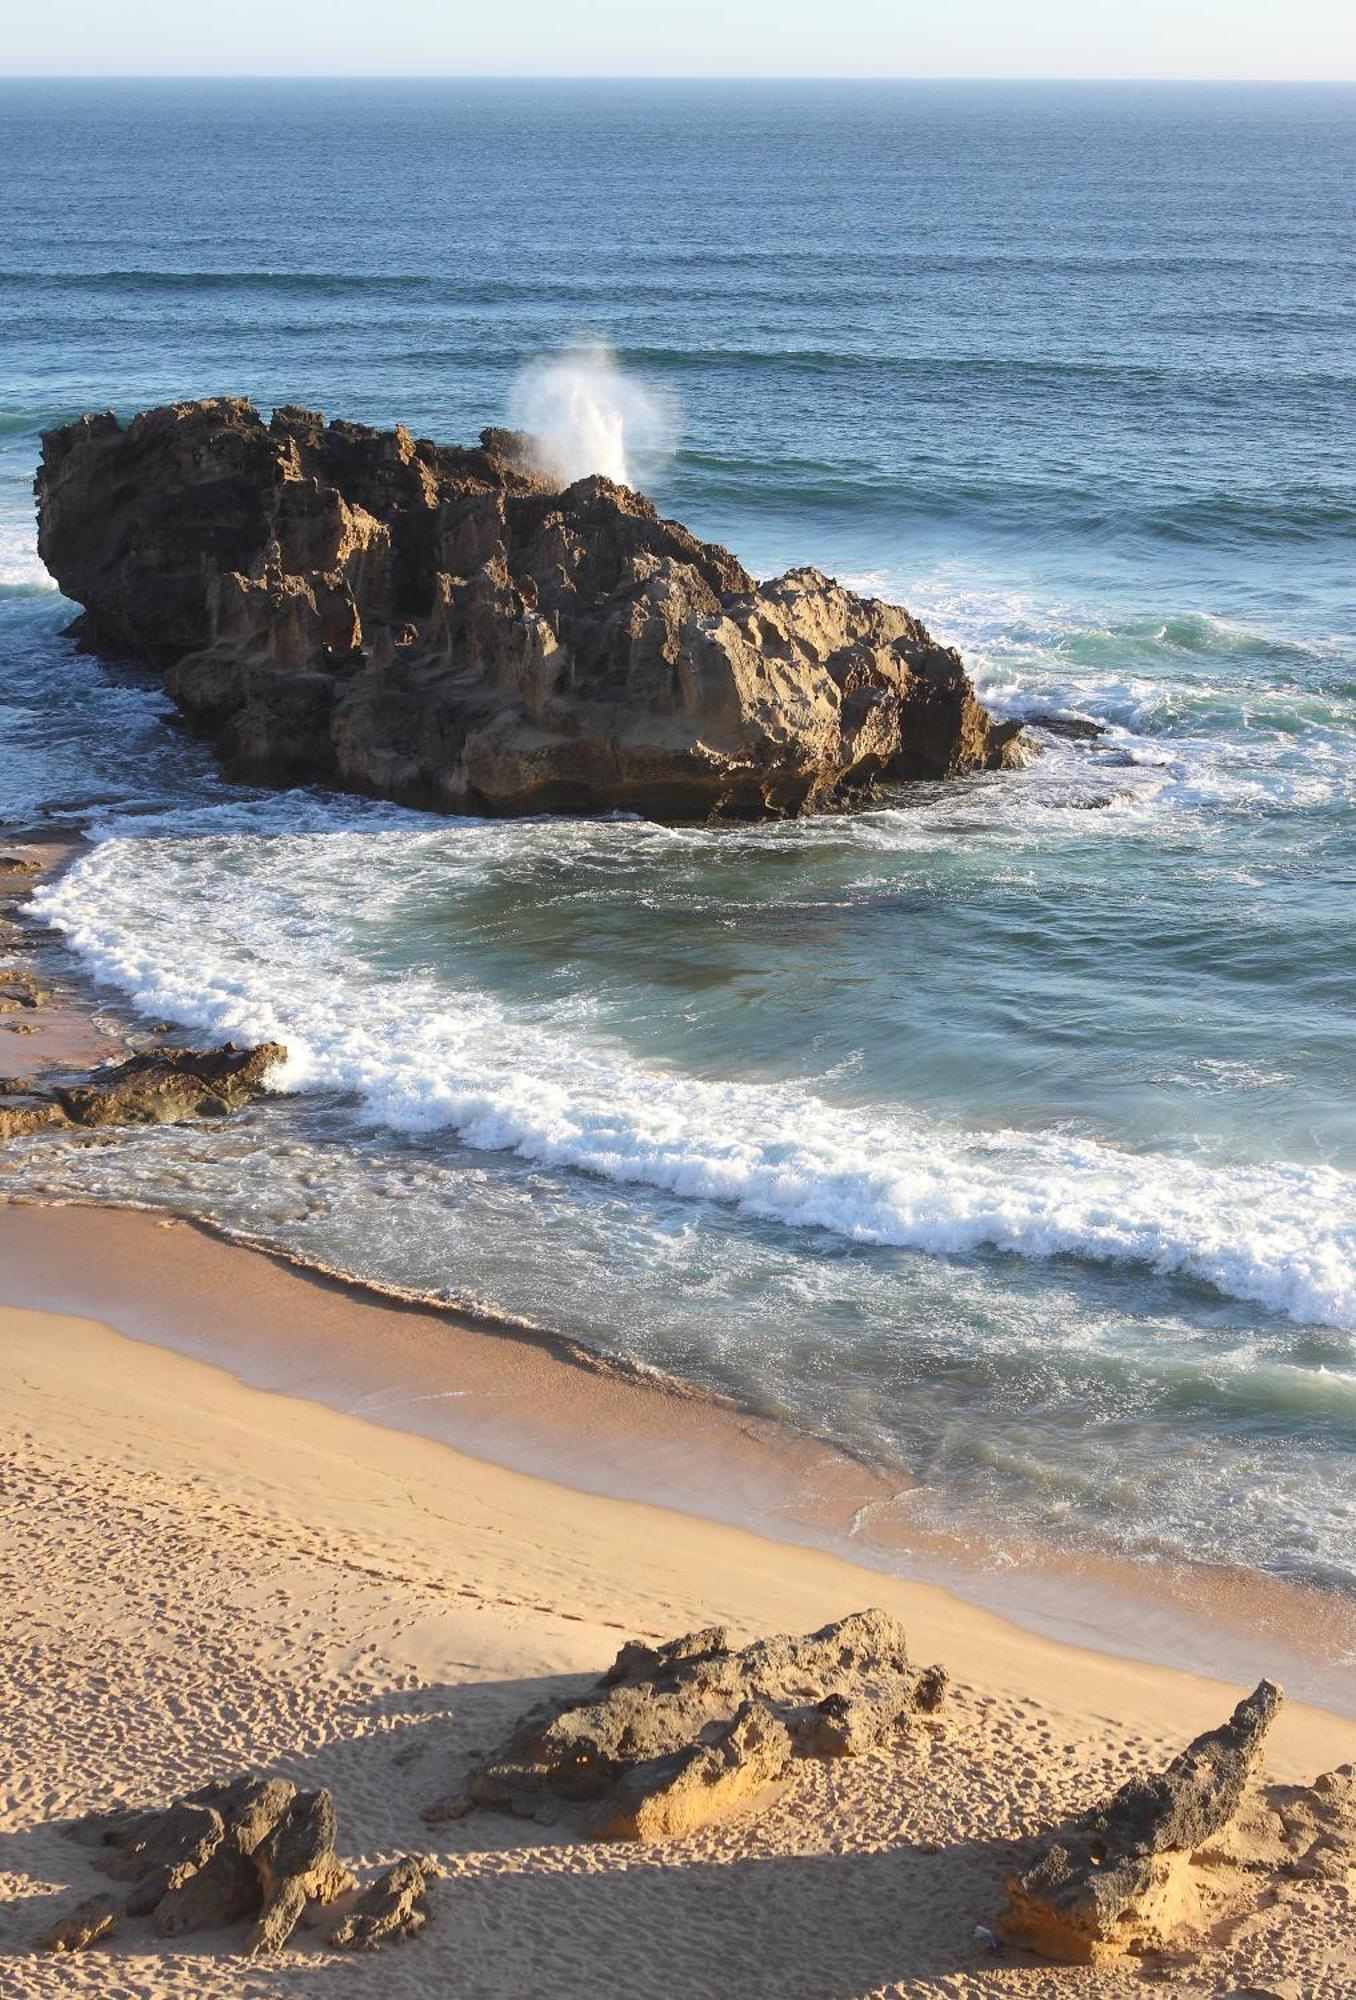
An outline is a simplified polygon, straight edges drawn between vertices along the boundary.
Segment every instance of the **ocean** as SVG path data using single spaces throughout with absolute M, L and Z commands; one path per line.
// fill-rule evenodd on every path
M 1134 85 L 477 83 L 433 82 L 0 83 L 0 818 L 90 830 L 94 843 L 35 906 L 109 1005 L 205 1034 L 285 1040 L 289 1096 L 223 1130 L 147 1129 L 108 1149 L 31 1140 L 7 1153 L 14 1192 L 180 1209 L 330 1267 L 550 1329 L 722 1395 L 900 1474 L 910 1522 L 1002 1566 L 1030 1548 L 1232 1568 L 1356 1591 L 1356 563 L 1356 87 Z M 806 561 L 906 605 L 957 646 L 995 711 L 1098 723 L 1093 741 L 1046 732 L 1029 771 L 905 789 L 858 813 L 763 827 L 666 828 L 632 819 L 462 822 L 321 794 L 268 795 L 227 785 L 145 678 L 78 654 L 35 549 L 31 489 L 41 430 L 83 411 L 229 392 L 464 441 L 515 413 L 534 362 L 574 342 L 603 342 L 664 421 L 636 474 L 658 504 L 765 576 Z

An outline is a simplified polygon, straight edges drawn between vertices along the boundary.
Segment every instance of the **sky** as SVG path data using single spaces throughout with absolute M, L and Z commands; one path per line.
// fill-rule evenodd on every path
M 195 0 L 47 0 L 14 9 L 0 44 L 0 75 L 83 75 L 810 76 L 1356 79 L 1356 0 L 675 0 L 662 8 L 640 0 L 329 0 L 230 0 L 226 6 Z

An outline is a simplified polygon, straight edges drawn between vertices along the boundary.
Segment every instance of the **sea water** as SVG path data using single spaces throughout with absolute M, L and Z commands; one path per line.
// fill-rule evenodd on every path
M 957 1528 L 998 1554 L 1032 1536 L 1078 1549 L 1232 1564 L 1350 1590 L 1356 1585 L 1356 1044 L 1352 890 L 1356 877 L 1355 88 L 1141 86 L 473 84 L 4 84 L 1 88 L 0 816 L 90 829 L 95 843 L 36 906 L 110 1000 L 207 1035 L 284 1040 L 286 1100 L 222 1130 L 156 1129 L 89 1151 L 39 1139 L 8 1152 L 14 1190 L 185 1209 L 335 1267 L 553 1328 L 714 1390 L 908 1475 L 919 1529 Z M 605 342 L 628 393 L 665 415 L 637 473 L 659 504 L 763 574 L 806 561 L 910 607 L 956 645 L 995 712 L 1096 722 L 1091 741 L 1043 732 L 1027 772 L 902 789 L 859 813 L 768 827 L 666 828 L 633 819 L 449 822 L 359 800 L 228 786 L 147 680 L 78 654 L 35 550 L 30 486 L 42 428 L 86 410 L 233 391 L 459 441 L 539 400 L 543 356 Z

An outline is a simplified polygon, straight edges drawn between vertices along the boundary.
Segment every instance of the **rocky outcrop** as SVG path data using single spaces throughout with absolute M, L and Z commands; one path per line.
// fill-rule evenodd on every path
M 1263 1680 L 1222 1727 L 1197 1737 L 1159 1776 L 1133 1778 L 1108 1801 L 1058 1831 L 1030 1866 L 1005 1883 L 1008 1901 L 999 1925 L 1004 1938 L 1057 1960 L 1085 1963 L 1162 1945 L 1182 1921 L 1184 1882 L 1193 1856 L 1230 1824 L 1241 1806 L 1268 1731 L 1283 1701 L 1280 1689 Z
M 93 1071 L 84 1083 L 59 1085 L 43 1091 L 30 1084 L 8 1092 L 0 1082 L 0 1142 L 51 1128 L 74 1126 L 88 1128 L 169 1123 L 230 1116 L 264 1094 L 269 1072 L 286 1058 L 286 1047 L 272 1042 L 243 1049 L 229 1042 L 210 1051 L 168 1046 L 139 1053 L 123 1062 Z
M 448 447 L 284 407 L 266 423 L 248 401 L 226 398 L 154 409 L 124 426 L 112 415 L 90 416 L 45 435 L 38 484 L 40 553 L 65 593 L 83 605 L 82 637 L 156 667 L 190 724 L 212 741 L 233 777 L 265 783 L 318 782 L 442 811 L 504 814 L 625 809 L 668 820 L 781 815 L 832 805 L 882 780 L 948 777 L 1020 761 L 1018 726 L 994 723 L 977 700 L 959 658 L 901 608 L 858 596 L 809 568 L 758 585 L 728 552 L 663 519 L 643 496 L 595 476 L 561 489 L 525 468 L 520 439 L 487 430 L 479 448 Z
M 144 1052 L 106 1070 L 96 1072 L 87 1084 L 59 1089 L 55 1096 L 69 1118 L 82 1125 L 166 1123 L 230 1115 L 262 1094 L 268 1072 L 287 1057 L 281 1044 L 267 1043 L 244 1049 L 229 1043 L 208 1052 L 170 1046 Z
M 252 1956 L 281 1950 L 304 1915 L 329 1908 L 336 1913 L 332 1941 L 354 1949 L 414 1935 L 427 1919 L 425 1869 L 419 1861 L 407 1856 L 381 1873 L 360 1894 L 356 1877 L 336 1853 L 337 1825 L 333 1797 L 327 1789 L 299 1793 L 290 1780 L 247 1773 L 229 1781 L 210 1784 L 163 1808 L 113 1811 L 89 1816 L 69 1826 L 70 1837 L 97 1850 L 96 1868 L 131 1887 L 122 1899 L 107 1893 L 84 1901 L 45 1931 L 38 1945 L 55 1953 L 81 1949 L 109 1935 L 124 1917 L 150 1915 L 160 1937 L 173 1938 L 253 1920 L 243 1949 Z
M 936 1666 L 919 1673 L 909 1663 L 904 1629 L 884 1611 L 869 1609 L 802 1638 L 776 1637 L 734 1651 L 723 1628 L 704 1629 L 658 1647 L 631 1642 L 588 1695 L 546 1703 L 527 1716 L 503 1747 L 471 1775 L 465 1791 L 429 1809 L 425 1817 L 437 1821 L 483 1805 L 546 1821 L 570 1816 L 593 1838 L 656 1839 L 684 1833 L 753 1800 L 786 1775 L 795 1757 L 855 1755 L 894 1736 L 916 1715 L 933 1713 L 943 1701 L 947 1676 Z

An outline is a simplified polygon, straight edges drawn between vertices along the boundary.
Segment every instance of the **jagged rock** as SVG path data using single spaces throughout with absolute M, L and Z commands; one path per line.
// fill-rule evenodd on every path
M 57 1086 L 47 1095 L 31 1089 L 9 1102 L 0 1102 L 0 1143 L 52 1127 L 162 1123 L 228 1116 L 263 1094 L 268 1071 L 287 1057 L 284 1046 L 272 1042 L 243 1050 L 229 1042 L 209 1052 L 169 1046 L 142 1052 L 123 1062 L 93 1071 L 84 1083 Z
M 165 1895 L 154 1908 L 154 1925 L 162 1937 L 174 1937 L 202 1930 L 222 1928 L 258 1912 L 262 1899 L 260 1879 L 252 1858 L 242 1851 L 233 1836 L 226 1836 L 201 1867 Z
M 220 1813 L 183 1800 L 161 1812 L 142 1814 L 121 1834 L 106 1837 L 107 1852 L 93 1865 L 116 1882 L 158 1882 L 158 1890 L 146 1905 L 149 1911 L 165 1892 L 185 1881 L 220 1844 L 225 1831 Z
M 246 1954 L 252 1956 L 272 1954 L 284 1948 L 304 1913 L 308 1899 L 305 1889 L 299 1879 L 293 1877 L 280 1882 L 264 1902 L 245 1947 Z
M 186 1803 L 217 1813 L 243 1853 L 253 1855 L 265 1838 L 272 1833 L 292 1807 L 297 1795 L 296 1786 L 289 1780 L 278 1776 L 262 1777 L 247 1773 L 232 1780 L 214 1782 L 188 1795 Z
M 43 863 L 33 857 L 11 854 L 0 855 L 0 874 L 9 875 L 30 875 L 42 872 Z
M 590 1695 L 547 1703 L 527 1717 L 502 1748 L 469 1777 L 464 1793 L 429 1809 L 428 1819 L 451 1818 L 478 1804 L 546 1820 L 570 1812 L 599 1837 L 651 1838 L 692 1827 L 729 1809 L 782 1775 L 793 1755 L 850 1755 L 881 1741 L 916 1713 L 935 1710 L 945 1690 L 945 1675 L 935 1667 L 920 1676 L 909 1664 L 904 1629 L 882 1610 L 854 1614 L 803 1638 L 776 1637 L 733 1651 L 723 1628 L 710 1628 L 654 1648 L 636 1641 L 624 1646 Z
M 1031 1866 L 1006 1881 L 1007 1904 L 999 1923 L 1004 1938 L 1057 1960 L 1086 1963 L 1164 1942 L 1180 1920 L 1182 1879 L 1194 1852 L 1227 1827 L 1238 1811 L 1268 1731 L 1284 1697 L 1276 1686 L 1264 1680 L 1221 1727 L 1198 1737 L 1158 1776 L 1133 1778 L 1108 1801 L 1060 1829 Z
M 341 1949 L 371 1949 L 382 1943 L 399 1941 L 417 1934 L 428 1922 L 427 1881 L 424 1866 L 416 1857 L 405 1857 L 385 1870 L 368 1886 L 330 1932 L 329 1943 Z
M 105 1892 L 83 1900 L 42 1934 L 37 1941 L 38 1948 L 55 1953 L 68 1953 L 81 1950 L 109 1936 L 119 1924 L 123 1915 L 123 1907 L 115 1896 Z
M 51 998 L 51 989 L 43 987 L 28 974 L 19 973 L 0 978 L 0 1014 L 37 1009 L 47 1004 Z
M 61 1108 L 73 1122 L 88 1126 L 129 1123 L 162 1123 L 229 1115 L 263 1093 L 267 1072 L 286 1057 L 285 1047 L 269 1042 L 246 1050 L 229 1043 L 208 1052 L 182 1048 L 163 1048 L 142 1053 L 94 1074 L 87 1084 L 59 1089 L 55 1094 Z
M 0 1142 L 28 1136 L 40 1130 L 66 1125 L 70 1122 L 60 1105 L 51 1100 L 25 1094 L 21 1100 L 0 1104 Z
M 1107 733 L 1106 726 L 1084 717 L 1064 717 L 1040 712 L 1023 718 L 1025 726 L 1038 727 L 1050 734 L 1076 741 L 1091 741 L 1099 739 Z
M 95 1865 L 112 1878 L 134 1884 L 124 1906 L 131 1917 L 154 1912 L 157 1928 L 166 1936 L 214 1926 L 254 1912 L 261 1899 L 259 1876 L 249 1858 L 289 1808 L 297 1793 L 289 1780 L 245 1775 L 232 1781 L 208 1785 L 165 1808 L 114 1812 L 90 1816 L 69 1829 L 73 1837 L 103 1850 Z
M 332 1795 L 326 1789 L 300 1794 L 288 1779 L 246 1773 L 231 1780 L 213 1782 L 162 1809 L 119 1808 L 86 1816 L 67 1828 L 71 1837 L 101 1850 L 97 1865 L 114 1877 L 135 1884 L 124 1908 L 129 1916 L 150 1913 L 161 1936 L 172 1937 L 258 1917 L 246 1948 L 252 1952 L 273 1951 L 284 1945 L 309 1903 L 331 1904 L 357 1887 L 354 1876 L 335 1854 L 336 1819 Z
M 633 491 L 594 476 L 563 489 L 524 467 L 523 440 L 487 430 L 479 448 L 448 447 L 284 407 L 266 424 L 248 401 L 224 398 L 150 410 L 124 428 L 112 414 L 88 416 L 45 435 L 38 484 L 40 553 L 65 593 L 86 607 L 79 629 L 87 643 L 128 653 L 162 671 L 170 695 L 238 778 L 263 783 L 321 782 L 436 810 L 503 814 L 628 809 L 671 820 L 786 814 L 828 805 L 880 780 L 939 778 L 1023 761 L 1019 725 L 994 722 L 979 703 L 959 657 L 902 609 L 856 595 L 809 568 L 758 585 L 726 550 L 701 542 Z
M 309 1902 L 332 1903 L 355 1887 L 355 1878 L 334 1852 L 337 1824 L 332 1795 L 324 1789 L 297 1795 L 252 1852 L 264 1905 L 247 1947 L 254 1954 L 275 1951 L 286 1943 Z

